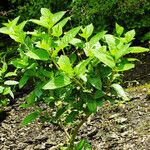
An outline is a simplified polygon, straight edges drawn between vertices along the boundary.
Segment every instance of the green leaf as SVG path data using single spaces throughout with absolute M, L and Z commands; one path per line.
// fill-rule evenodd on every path
M 12 64 L 17 68 L 24 68 L 28 66 L 28 62 L 23 61 L 25 60 L 18 59 L 14 59 L 16 60 L 12 60 L 11 63 Z
M 82 141 L 81 139 L 79 143 L 75 145 L 75 150 L 82 150 L 84 146 L 85 142 L 86 141 L 82 139 Z
M 90 112 L 92 113 L 96 113 L 97 109 L 97 102 L 94 100 L 90 100 L 87 102 L 87 106 Z
M 20 80 L 19 83 L 19 88 L 22 88 L 27 82 L 29 78 L 29 76 L 25 74 L 24 74 Z
M 17 23 L 20 17 L 19 15 L 18 17 L 17 17 L 11 21 L 9 21 L 8 23 L 4 23 L 2 24 L 9 28 L 16 26 Z
M 70 123 L 73 122 L 74 119 L 78 113 L 78 111 L 73 111 L 66 117 L 65 121 L 66 123 Z
M 77 47 L 77 48 L 80 47 L 78 48 L 83 48 L 84 42 L 83 44 L 83 40 L 82 42 L 81 40 L 77 38 L 73 38 L 69 43 Z
M 84 29 L 81 29 L 82 31 L 81 35 L 80 33 L 79 35 L 87 40 L 92 34 L 94 29 L 94 28 L 93 24 L 89 24 L 91 25 L 87 25 Z
M 127 50 L 129 50 L 129 53 L 141 53 L 150 51 L 150 49 L 141 47 L 136 46 L 138 47 L 131 47 Z
M 54 14 L 51 13 L 49 9 L 45 8 L 41 8 L 41 12 L 42 16 L 41 15 L 40 20 L 34 19 L 29 20 L 34 23 L 49 29 L 51 29 L 53 26 L 55 24 L 63 17 L 66 12 L 65 11 L 61 11 Z
M 5 74 L 5 78 L 15 76 L 16 76 L 18 75 L 14 72 L 9 72 Z
M 62 38 L 57 49 L 53 52 L 52 57 L 58 56 L 57 55 L 59 51 L 67 46 L 68 46 L 69 42 L 73 40 L 72 39 L 76 36 L 79 31 L 81 27 L 78 27 L 74 28 L 68 31 Z
M 77 27 L 75 28 L 74 28 L 70 30 L 63 36 L 61 40 L 61 44 L 64 45 L 63 47 L 65 47 L 67 45 L 68 45 L 69 42 L 72 41 L 72 40 L 77 34 L 81 28 L 82 27 Z
M 2 74 L 6 72 L 8 68 L 8 66 L 6 62 L 2 62 L 3 64 L 1 71 Z
M 3 95 L 7 95 L 8 93 L 14 100 L 14 96 L 13 92 L 12 92 L 10 87 L 5 87 L 3 93 Z
M 90 39 L 89 43 L 91 47 L 97 43 L 97 41 L 98 43 L 100 39 L 103 38 L 107 31 L 104 31 L 100 32 L 95 35 Z
M 69 19 L 70 21 L 70 17 L 68 17 L 64 19 L 60 22 L 55 25 L 52 29 L 52 35 L 58 37 L 62 35 L 63 31 L 62 29 L 64 26 L 68 21 Z
M 129 63 L 120 63 L 117 67 L 116 71 L 122 71 L 120 72 L 125 71 L 126 71 L 131 69 L 135 67 L 135 64 Z
M 73 70 L 71 66 L 70 59 L 65 55 L 61 55 L 58 61 L 58 66 L 59 64 L 60 69 L 72 76 L 73 74 Z
M 90 62 L 92 58 L 88 58 L 85 60 L 81 60 L 83 61 L 79 62 L 79 64 L 75 66 L 74 70 L 76 74 L 76 75 L 80 77 L 81 75 L 85 74 L 85 73 L 87 69 L 86 68 L 87 66 Z
M 110 51 L 114 50 L 115 48 L 116 50 L 116 46 L 115 37 L 114 36 L 110 34 L 106 34 L 105 36 L 106 42 L 108 45 Z
M 48 18 L 52 16 L 53 15 L 49 9 L 47 8 L 41 8 L 41 15 Z
M 4 27 L 0 28 L 0 33 L 7 34 L 7 35 L 11 34 L 11 32 L 7 27 Z
M 96 91 L 93 96 L 95 98 L 93 99 L 98 99 L 104 96 L 104 92 L 101 90 L 96 90 Z
M 50 58 L 48 52 L 42 49 L 33 49 L 24 54 L 28 55 L 27 56 L 36 60 L 49 60 Z
M 97 58 L 102 62 L 108 66 L 113 69 L 115 66 L 115 62 L 113 58 L 109 53 L 105 53 L 99 50 L 92 49 L 92 51 L 95 57 Z
M 132 41 L 134 39 L 135 35 L 135 30 L 130 30 L 132 31 L 128 31 L 125 35 L 125 38 L 127 43 Z
M 59 12 L 58 12 L 54 14 L 53 13 L 52 22 L 53 25 L 52 26 L 56 23 L 65 15 L 66 11 L 61 11 Z M 66 21 L 66 20 L 65 19 L 65 21 Z M 65 25 L 65 22 L 64 23 Z
M 127 44 L 123 45 L 125 44 L 120 44 L 120 46 L 118 46 L 118 50 L 116 51 L 114 56 L 115 56 L 116 61 L 122 57 L 123 56 L 129 53 L 129 48 L 130 44 Z
M 119 97 L 120 95 L 122 99 L 125 100 L 129 100 L 129 99 L 126 95 L 124 89 L 118 84 L 112 84 L 111 86 L 117 93 Z
M 22 122 L 22 125 L 25 126 L 32 122 L 39 117 L 39 112 L 37 111 L 35 111 L 31 113 L 27 116 L 25 118 Z
M 65 75 L 61 75 L 59 76 L 58 76 L 54 78 L 49 81 L 48 82 L 48 83 L 43 86 L 44 91 L 45 90 L 50 89 L 56 89 L 69 85 L 71 82 L 69 77 Z
M 102 84 L 101 79 L 97 77 L 92 77 L 94 78 L 91 77 L 89 78 L 88 79 L 89 83 L 91 83 L 93 87 L 94 87 L 99 90 L 103 89 L 102 88 Z
M 124 30 L 124 28 L 116 23 L 116 32 L 118 36 L 121 36 Z
M 49 51 L 51 48 L 52 42 L 52 38 L 47 34 L 43 34 L 42 36 L 42 40 L 37 42 L 36 43 L 36 47 Z
M 2 86 L 0 86 L 0 93 L 3 93 L 4 87 Z
M 20 82 L 12 80 L 8 80 L 3 83 L 6 85 L 16 85 Z
M 32 91 L 28 96 L 26 99 L 27 101 L 27 103 L 31 105 L 35 103 L 37 99 L 36 95 L 34 91 Z

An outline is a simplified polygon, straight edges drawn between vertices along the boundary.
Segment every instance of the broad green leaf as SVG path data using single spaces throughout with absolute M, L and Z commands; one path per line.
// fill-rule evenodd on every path
M 32 91 L 27 97 L 26 99 L 27 103 L 31 105 L 35 103 L 37 99 L 36 95 L 34 91 Z
M 93 96 L 95 98 L 93 99 L 98 99 L 104 96 L 104 92 L 101 90 L 96 90 L 96 91 Z
M 66 123 L 70 123 L 73 122 L 74 118 L 77 116 L 78 112 L 79 111 L 73 111 L 66 117 L 65 121 Z
M 63 31 L 62 29 L 64 26 L 68 21 L 69 19 L 70 21 L 70 17 L 68 17 L 64 19 L 60 22 L 55 25 L 52 29 L 52 35 L 58 37 L 62 35 Z
M 52 26 L 55 24 L 65 15 L 66 11 L 62 11 L 55 13 L 54 15 L 53 13 L 52 21 L 53 25 Z M 64 24 L 65 24 L 65 23 L 64 22 Z
M 20 31 L 21 33 L 21 30 L 22 32 L 25 25 L 26 25 L 27 21 L 25 21 L 21 22 L 17 27 L 19 32 Z
M 59 51 L 67 46 L 68 46 L 69 42 L 76 36 L 79 31 L 81 27 L 77 27 L 75 28 L 74 28 L 68 31 L 62 38 L 57 49 L 53 52 L 52 57 L 58 56 L 57 55 Z
M 24 54 L 28 55 L 27 56 L 36 60 L 49 60 L 50 58 L 48 52 L 42 49 L 33 49 Z
M 69 43 L 77 47 L 78 48 L 83 48 L 84 43 L 83 42 L 83 41 L 77 38 L 73 38 Z
M 115 62 L 113 58 L 109 53 L 105 53 L 99 50 L 97 50 L 93 49 L 92 51 L 95 57 L 97 58 L 102 62 L 108 66 L 113 69 L 115 66 Z
M 120 71 L 120 72 L 129 70 L 135 67 L 135 64 L 129 63 L 120 63 L 117 67 L 116 71 Z
M 124 28 L 116 23 L 116 32 L 118 36 L 121 36 L 124 30 Z
M 94 28 L 93 24 L 89 24 L 91 25 L 87 25 L 84 29 L 81 29 L 82 31 L 81 35 L 80 33 L 79 35 L 87 40 L 92 34 L 94 29 Z
M 92 86 L 99 90 L 103 89 L 102 88 L 102 84 L 101 79 L 97 77 L 93 77 L 93 79 L 91 76 L 89 79 L 88 77 L 89 84 L 90 82 Z
M 124 89 L 118 84 L 112 84 L 111 86 L 123 100 L 129 100 L 129 99 L 126 95 Z
M 141 61 L 139 59 L 135 58 L 127 58 L 127 61 L 131 62 L 136 61 Z
M 9 77 L 13 76 L 17 76 L 18 75 L 14 72 L 9 72 L 7 73 L 6 73 L 4 77 L 6 78 Z
M 45 8 L 41 8 L 41 12 L 42 16 L 41 15 L 40 20 L 35 19 L 31 19 L 30 21 L 46 28 L 51 29 L 53 26 L 55 24 L 63 17 L 66 12 L 65 11 L 61 11 L 54 14 L 51 13 L 49 9 Z
M 86 56 L 89 57 L 93 57 L 93 54 L 91 50 L 92 50 L 92 47 L 91 47 L 89 42 L 87 42 L 86 41 L 85 46 L 83 49 L 85 53 Z M 96 49 L 98 47 L 93 47 Z
M 3 93 L 3 95 L 7 95 L 8 93 L 14 100 L 14 96 L 13 92 L 12 92 L 10 87 L 5 87 Z
M 132 31 L 128 31 L 125 35 L 125 38 L 127 43 L 132 41 L 134 38 L 135 34 L 135 30 L 130 30 Z
M 85 60 L 81 60 L 83 61 L 79 62 L 79 64 L 75 66 L 74 70 L 76 74 L 76 75 L 80 77 L 81 75 L 85 74 L 85 73 L 87 69 L 86 68 L 89 63 L 90 62 L 92 58 L 88 58 Z
M 73 70 L 71 65 L 70 60 L 66 55 L 61 55 L 57 63 L 58 63 L 59 66 L 61 70 L 62 70 L 72 76 L 73 74 Z
M 37 42 L 36 43 L 36 47 L 49 51 L 51 48 L 52 39 L 51 38 L 48 34 L 43 34 L 42 36 L 42 40 Z
M 6 85 L 16 85 L 20 82 L 12 80 L 8 80 L 3 83 Z
M 29 76 L 25 74 L 24 74 L 20 80 L 19 83 L 19 88 L 22 88 L 27 82 L 29 78 Z
M 70 30 L 63 36 L 61 40 L 61 44 L 64 45 L 61 47 L 63 47 L 67 46 L 70 41 L 72 41 L 72 40 L 77 34 L 81 28 L 82 27 L 78 27 L 74 28 Z
M 93 94 L 86 92 L 80 94 L 82 95 L 80 96 L 81 100 L 85 102 L 87 105 L 87 107 L 90 113 L 95 113 L 97 110 L 97 103 L 93 96 Z
M 35 111 L 31 113 L 27 116 L 26 116 L 22 122 L 22 125 L 26 126 L 27 125 L 32 122 L 39 117 L 39 112 L 37 111 Z
M 11 63 L 13 65 L 17 68 L 23 68 L 27 67 L 29 63 L 28 62 L 26 59 L 17 58 L 19 59 L 12 60 Z M 27 56 L 26 55 L 26 57 L 27 57 Z
M 97 102 L 94 100 L 90 100 L 87 102 L 87 106 L 90 112 L 92 113 L 96 113 L 97 109 Z
M 90 46 L 92 46 L 96 44 L 98 42 L 99 42 L 100 39 L 103 38 L 107 31 L 103 31 L 101 32 L 100 32 L 95 35 L 91 38 L 89 42 Z
M 45 90 L 50 89 L 56 89 L 69 85 L 71 82 L 69 77 L 65 75 L 61 75 L 59 76 L 58 76 L 54 78 L 49 81 L 48 82 L 48 83 L 43 86 L 44 91 Z
M 3 25 L 4 25 L 8 28 L 14 28 L 12 27 L 16 26 L 17 23 L 20 17 L 19 15 L 18 17 L 17 17 L 11 21 L 8 21 L 8 23 L 3 23 Z
M 74 53 L 73 52 L 70 56 L 70 63 L 73 64 L 74 64 L 77 59 L 77 55 Z
M 0 93 L 3 93 L 4 87 L 2 86 L 0 86 Z
M 0 28 L 0 33 L 6 34 L 9 35 L 11 34 L 11 32 L 7 27 L 4 27 Z
M 82 150 L 85 144 L 85 140 L 81 139 L 83 140 L 79 140 L 81 141 L 76 145 L 75 146 L 75 150 Z M 86 150 L 87 150 L 87 149 L 86 148 Z
M 42 26 L 46 28 L 49 28 L 49 24 L 45 21 L 45 22 L 40 20 L 34 19 L 32 19 L 28 20 L 38 25 Z
M 42 13 L 40 14 L 48 18 L 52 16 L 53 15 L 50 10 L 51 9 L 45 8 L 41 8 L 40 12 Z
M 105 36 L 106 42 L 108 45 L 110 51 L 114 50 L 115 48 L 116 50 L 116 46 L 115 37 L 114 36 L 110 34 L 106 34 Z
M 118 47 L 117 51 L 116 51 L 114 56 L 116 61 L 122 57 L 123 56 L 129 53 L 129 48 L 130 44 L 127 44 L 123 45 L 125 44 L 122 44 L 118 45 L 117 49 Z
M 129 50 L 129 53 L 142 53 L 150 51 L 150 49 L 142 47 L 137 47 L 139 46 L 135 47 L 131 47 L 127 50 Z
M 2 62 L 3 64 L 1 70 L 1 72 L 2 74 L 6 72 L 8 68 L 8 66 L 6 62 Z

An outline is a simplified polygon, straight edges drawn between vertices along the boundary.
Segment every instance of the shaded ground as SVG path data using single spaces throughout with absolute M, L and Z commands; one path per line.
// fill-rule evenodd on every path
M 110 107 L 106 106 L 100 109 L 98 113 L 91 119 L 90 123 L 86 123 L 81 129 L 77 139 L 84 138 L 88 139 L 92 145 L 93 150 L 150 150 L 150 99 L 147 94 L 147 89 L 140 89 L 130 90 L 129 94 L 132 96 L 132 100 L 128 104 L 117 106 Z M 29 113 L 29 111 L 18 107 L 20 102 L 19 100 L 10 110 L 7 117 L 0 124 L 0 150 L 53 150 L 57 149 L 57 145 L 65 142 L 65 135 L 63 131 L 58 127 L 54 126 L 50 124 L 42 124 L 38 121 L 35 122 L 26 127 L 21 127 L 20 123 L 24 116 Z

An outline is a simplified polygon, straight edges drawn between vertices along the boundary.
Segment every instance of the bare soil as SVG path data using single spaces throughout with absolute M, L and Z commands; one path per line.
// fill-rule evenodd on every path
M 96 115 L 94 115 L 90 122 L 85 123 L 81 129 L 77 137 L 77 141 L 82 138 L 88 139 L 92 146 L 92 150 L 150 150 L 150 98 L 145 89 L 138 90 L 133 90 L 128 93 L 132 98 L 130 102 L 122 105 L 112 106 L 107 105 L 101 108 Z M 66 139 L 65 133 L 57 126 L 47 123 L 42 124 L 39 120 L 25 127 L 21 127 L 20 123 L 25 116 L 29 113 L 30 109 L 19 108 L 21 101 L 17 100 L 15 104 L 9 108 L 9 111 L 1 113 L 0 132 L 0 150 L 58 150 L 59 145 L 64 144 Z

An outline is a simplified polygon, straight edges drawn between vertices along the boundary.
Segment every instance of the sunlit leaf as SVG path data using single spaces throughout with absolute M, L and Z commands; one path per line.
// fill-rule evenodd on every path
M 58 76 L 54 78 L 49 81 L 48 82 L 48 83 L 43 86 L 43 89 L 47 90 L 48 89 L 56 89 L 69 85 L 71 83 L 70 78 L 65 75 L 61 75 L 59 76 Z

